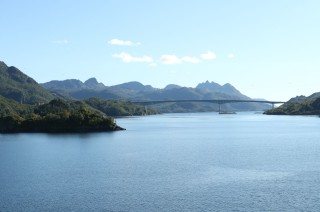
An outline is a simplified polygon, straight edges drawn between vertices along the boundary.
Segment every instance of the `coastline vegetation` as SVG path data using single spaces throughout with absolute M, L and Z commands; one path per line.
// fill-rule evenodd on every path
M 293 100 L 286 103 L 277 108 L 272 109 L 265 112 L 264 114 L 271 115 L 320 115 L 320 97 L 316 98 L 305 98 L 304 100 L 298 101 L 293 101 Z
M 80 101 L 73 101 L 69 102 L 59 99 L 54 99 L 48 103 L 38 106 L 24 106 L 27 110 L 21 113 L 18 111 L 12 111 L 7 114 L 0 117 L 0 132 L 5 133 L 30 132 L 80 132 L 107 131 L 122 130 L 124 129 L 116 125 L 114 119 L 93 108 Z M 29 111 L 33 109 L 30 113 Z
M 158 111 L 155 110 L 151 108 L 146 109 L 144 106 L 134 104 L 128 101 L 120 100 L 106 100 L 99 98 L 91 98 L 89 99 L 83 100 L 86 104 L 104 113 L 109 116 L 117 117 L 126 116 L 136 116 L 149 115 L 158 114 Z

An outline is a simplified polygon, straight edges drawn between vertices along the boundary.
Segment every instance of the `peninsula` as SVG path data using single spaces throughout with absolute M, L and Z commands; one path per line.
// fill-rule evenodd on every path
M 289 101 L 277 108 L 272 109 L 265 112 L 264 114 L 271 115 L 320 115 L 320 92 L 311 95 L 307 97 L 305 96 L 298 96 L 290 99 Z
M 24 106 L 24 112 L 17 114 L 19 113 L 8 114 L 0 117 L 0 132 L 3 133 L 37 132 L 58 133 L 70 133 L 75 132 L 79 133 L 86 132 L 97 132 L 110 131 L 123 130 L 125 129 L 117 125 L 112 117 L 106 117 L 103 113 L 88 106 L 84 103 L 80 101 L 73 101 L 69 102 L 59 99 L 54 99 L 48 103 L 34 107 L 32 106 Z M 2 96 L 1 101 L 2 105 L 5 101 Z M 11 106 L 15 104 L 11 102 Z M 8 108 L 10 104 L 6 104 Z

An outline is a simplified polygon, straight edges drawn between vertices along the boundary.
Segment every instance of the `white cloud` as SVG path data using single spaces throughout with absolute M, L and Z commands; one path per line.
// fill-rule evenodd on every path
M 160 61 L 164 64 L 180 64 L 181 62 L 181 60 L 175 55 L 162 55 L 160 60 L 162 60 Z
M 234 59 L 235 57 L 236 56 L 232 53 L 228 54 L 228 56 L 229 59 Z
M 201 58 L 205 60 L 211 60 L 216 59 L 216 54 L 210 51 L 207 51 L 207 53 L 201 54 Z
M 182 57 L 181 60 L 185 62 L 194 63 L 199 63 L 200 61 L 198 58 L 194 57 L 184 56 L 186 57 Z
M 56 40 L 52 41 L 52 43 L 57 44 L 67 44 L 70 42 L 66 39 L 62 39 L 64 40 Z
M 127 41 L 118 39 L 111 39 L 111 40 L 107 42 L 111 45 L 126 46 L 135 46 L 142 45 L 140 44 L 142 43 L 138 42 L 135 43 L 131 41 Z
M 123 62 L 127 63 L 134 62 L 141 62 L 152 63 L 153 61 L 153 60 L 150 56 L 136 57 L 131 56 L 129 53 L 123 52 L 119 54 L 114 54 L 113 57 L 118 58 L 120 58 Z

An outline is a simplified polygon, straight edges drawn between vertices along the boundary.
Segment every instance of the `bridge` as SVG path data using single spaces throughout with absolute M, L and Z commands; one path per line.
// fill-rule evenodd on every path
M 195 102 L 201 102 L 218 104 L 219 106 L 219 113 L 221 113 L 221 106 L 222 104 L 231 103 L 260 103 L 271 104 L 273 109 L 275 104 L 281 104 L 286 102 L 279 101 L 275 101 L 259 100 L 238 100 L 234 99 L 228 100 L 212 99 L 214 100 L 164 100 L 146 101 L 132 101 L 131 103 L 143 105 L 145 106 L 150 105 L 166 103 L 176 103 Z

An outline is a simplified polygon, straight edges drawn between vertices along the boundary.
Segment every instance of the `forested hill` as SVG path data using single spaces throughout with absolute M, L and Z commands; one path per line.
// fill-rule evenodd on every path
M 55 97 L 52 94 L 41 86 L 34 80 L 30 77 L 26 75 L 14 66 L 8 67 L 4 62 L 0 61 L 0 95 L 1 95 L 9 99 L 12 99 L 16 101 L 21 103 L 32 104 L 47 103 Z
M 67 100 L 59 99 L 41 86 L 37 82 L 14 67 L 9 67 L 4 63 L 0 61 L 0 133 L 35 132 L 79 132 L 108 131 L 121 130 L 124 129 L 115 124 L 114 119 L 110 116 L 125 116 L 153 114 L 157 112 L 150 109 L 146 111 L 143 106 L 136 105 L 123 101 L 107 101 L 102 99 L 94 98 L 83 100 Z M 93 88 L 104 87 L 104 85 L 99 83 L 94 79 L 89 79 L 84 85 Z
M 119 130 L 123 129 L 115 124 L 114 119 L 110 116 L 125 116 L 140 115 L 153 114 L 158 113 L 151 109 L 145 110 L 144 106 L 139 106 L 128 102 L 120 101 L 109 101 L 97 98 L 93 98 L 86 100 L 74 101 L 76 100 L 68 101 L 60 99 L 55 99 L 46 104 L 37 105 L 21 104 L 13 100 L 8 99 L 0 95 L 0 133 L 29 132 L 76 132 L 109 131 Z
M 20 113 L 20 114 L 15 111 L 11 111 L 10 113 L 0 117 L 0 133 L 36 132 L 87 132 L 108 131 L 120 130 L 124 129 L 116 125 L 113 118 L 105 116 L 103 113 L 90 107 L 82 101 L 73 101 L 69 102 L 59 99 L 55 99 L 48 103 L 37 106 L 28 105 L 26 109 L 30 112 Z
M 265 112 L 265 114 L 272 115 L 320 115 L 320 93 L 318 92 L 319 93 L 315 93 L 308 97 L 302 96 L 298 96 L 289 100 L 289 101 L 277 108 L 272 109 Z
M 0 117 L 12 115 L 23 115 L 28 114 L 33 111 L 33 108 L 34 106 L 26 104 L 21 104 L 15 101 L 4 97 L 0 95 Z

